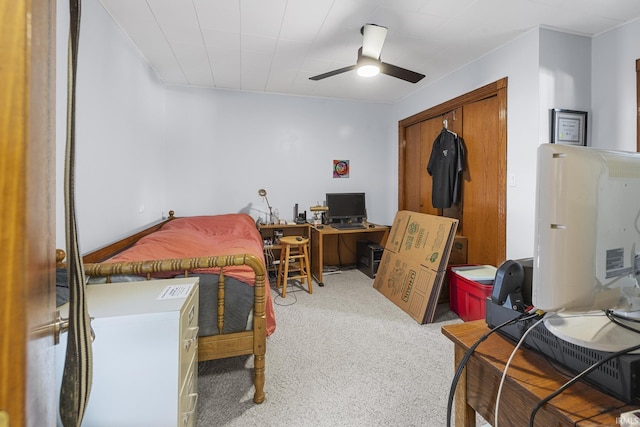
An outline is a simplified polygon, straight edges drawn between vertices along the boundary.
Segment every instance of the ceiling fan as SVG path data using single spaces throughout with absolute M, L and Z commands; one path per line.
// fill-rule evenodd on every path
M 387 33 L 388 28 L 374 24 L 366 24 L 360 29 L 363 36 L 363 45 L 358 51 L 358 56 L 356 64 L 311 77 L 310 80 L 319 80 L 349 71 L 357 69 L 359 75 L 367 77 L 381 73 L 413 83 L 420 81 L 425 75 L 412 71 L 390 64 L 381 61 L 380 56 Z

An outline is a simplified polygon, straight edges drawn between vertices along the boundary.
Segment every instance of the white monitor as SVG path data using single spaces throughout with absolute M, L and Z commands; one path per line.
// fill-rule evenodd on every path
M 534 307 L 559 314 L 549 317 L 544 323 L 552 333 L 572 343 L 601 351 L 617 351 L 640 343 L 640 335 L 614 324 L 605 314 L 605 310 L 612 309 L 622 317 L 640 317 L 640 292 L 638 286 L 638 278 L 640 267 L 640 154 L 634 153 L 555 144 L 542 144 L 538 150 L 535 239 L 532 299 Z M 636 329 L 640 329 L 640 323 L 627 322 Z

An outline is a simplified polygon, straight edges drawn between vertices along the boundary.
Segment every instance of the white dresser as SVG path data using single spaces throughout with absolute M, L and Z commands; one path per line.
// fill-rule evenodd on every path
M 82 425 L 87 427 L 96 426 L 196 426 L 197 381 L 198 278 L 184 278 L 87 286 L 87 301 L 95 336 L 93 344 L 93 380 L 90 398 Z M 64 363 L 67 334 L 63 333 L 56 349 L 57 379 L 60 384 Z M 68 306 L 60 307 L 62 316 L 67 318 Z

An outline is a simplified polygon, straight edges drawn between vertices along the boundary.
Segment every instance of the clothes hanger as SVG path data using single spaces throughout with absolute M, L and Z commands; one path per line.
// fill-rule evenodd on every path
M 452 134 L 456 137 L 458 136 L 457 133 L 454 132 L 448 129 L 448 119 L 445 118 L 443 121 L 443 129 Z M 455 121 L 455 116 L 454 118 Z M 455 113 L 453 114 L 455 115 Z

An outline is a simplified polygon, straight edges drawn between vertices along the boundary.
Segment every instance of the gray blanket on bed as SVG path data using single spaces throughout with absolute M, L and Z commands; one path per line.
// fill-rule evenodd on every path
M 225 305 L 223 333 L 231 333 L 251 329 L 252 323 L 254 296 L 254 287 L 226 275 L 225 280 Z M 189 277 L 199 277 L 199 336 L 218 335 L 217 318 L 218 290 L 218 275 L 204 274 L 194 274 Z M 68 282 L 66 269 L 56 269 L 56 302 L 57 306 L 65 304 L 69 298 Z M 136 281 L 145 279 L 138 276 L 112 276 L 112 282 Z

